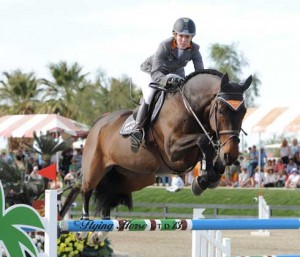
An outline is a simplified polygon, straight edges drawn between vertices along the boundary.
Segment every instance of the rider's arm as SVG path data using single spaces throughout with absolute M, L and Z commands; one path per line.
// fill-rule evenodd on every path
M 165 76 L 169 73 L 168 71 L 163 69 L 163 67 L 165 60 L 166 60 L 169 53 L 169 50 L 166 44 L 162 43 L 161 43 L 158 48 L 154 56 L 153 61 L 151 73 L 151 77 L 154 81 L 159 83 L 165 86 L 168 78 Z
M 199 70 L 204 69 L 203 61 L 202 58 L 201 54 L 199 50 L 199 46 L 193 43 L 193 50 L 192 50 L 194 53 L 192 58 L 194 66 L 195 71 Z

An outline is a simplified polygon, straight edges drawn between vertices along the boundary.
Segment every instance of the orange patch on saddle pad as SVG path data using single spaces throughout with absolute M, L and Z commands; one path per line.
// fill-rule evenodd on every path
M 243 102 L 244 101 L 236 100 L 226 100 L 226 101 L 233 109 L 237 110 Z

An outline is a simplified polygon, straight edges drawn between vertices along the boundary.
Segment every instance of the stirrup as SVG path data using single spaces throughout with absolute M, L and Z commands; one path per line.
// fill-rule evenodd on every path
M 145 133 L 143 128 L 138 128 L 134 129 L 134 130 L 131 135 L 131 150 L 136 153 L 138 150 L 141 144 L 143 139 L 144 139 Z

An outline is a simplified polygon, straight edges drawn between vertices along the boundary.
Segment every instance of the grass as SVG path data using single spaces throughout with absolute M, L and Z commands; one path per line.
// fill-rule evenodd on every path
M 167 191 L 162 187 L 150 187 L 133 193 L 133 205 L 138 202 L 149 203 L 176 203 L 199 204 L 216 204 L 239 205 L 253 205 L 257 206 L 257 202 L 253 202 L 253 198 L 258 196 L 259 192 L 263 195 L 268 205 L 277 206 L 285 206 L 287 205 L 300 206 L 300 189 L 292 190 L 291 189 L 287 190 L 281 188 L 265 189 L 250 189 L 226 188 L 218 187 L 220 188 L 206 190 L 201 196 L 194 196 L 189 188 L 186 188 L 175 193 L 171 193 Z M 245 209 L 244 210 L 240 209 L 222 209 L 218 212 L 221 215 L 257 216 L 257 210 Z M 279 216 L 300 217 L 300 211 L 273 210 L 272 216 Z M 134 207 L 133 211 L 138 212 L 162 212 L 162 208 Z M 192 208 L 171 208 L 167 211 L 175 213 L 192 213 Z M 208 209 L 204 211 L 204 215 L 212 215 L 214 210 Z M 77 210 L 81 210 L 81 196 L 77 200 L 78 206 Z M 120 207 L 119 210 L 123 211 L 127 211 L 126 207 Z

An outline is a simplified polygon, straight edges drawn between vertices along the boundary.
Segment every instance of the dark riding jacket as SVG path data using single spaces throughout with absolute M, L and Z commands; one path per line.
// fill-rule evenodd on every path
M 182 50 L 178 49 L 176 43 L 175 39 L 172 37 L 161 42 L 155 54 L 147 58 L 144 63 L 141 64 L 141 70 L 150 74 L 152 79 L 157 82 L 165 86 L 168 78 L 165 76 L 171 73 L 176 74 L 184 78 L 185 74 L 184 68 L 188 62 L 192 60 L 194 65 L 194 70 L 199 70 L 204 68 L 203 64 L 202 57 L 199 50 L 200 46 L 192 42 L 190 47 L 186 49 Z

